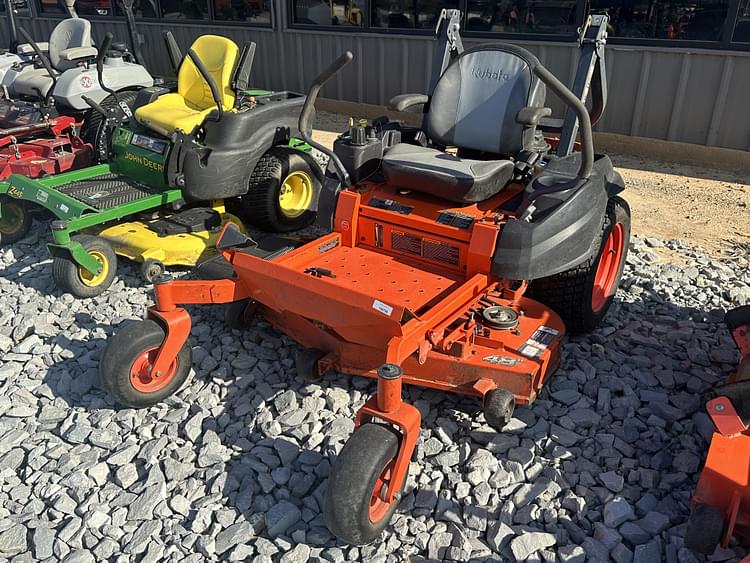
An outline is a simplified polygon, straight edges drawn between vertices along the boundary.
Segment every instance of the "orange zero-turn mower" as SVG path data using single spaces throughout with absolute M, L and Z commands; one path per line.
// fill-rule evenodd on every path
M 165 276 L 154 280 L 155 302 L 144 321 L 126 326 L 113 337 L 101 358 L 101 381 L 118 402 L 135 407 L 152 405 L 178 389 L 189 373 L 191 319 L 182 304 L 228 303 L 227 320 L 236 327 L 257 313 L 306 348 L 297 357 L 297 374 L 317 378 L 332 369 L 377 378 L 377 392 L 356 414 L 356 430 L 336 458 L 323 511 L 331 532 L 350 544 L 372 542 L 387 525 L 401 497 L 422 421 L 418 409 L 402 401 L 402 383 L 480 397 L 486 421 L 499 431 L 510 420 L 515 404 L 530 404 L 559 363 L 561 341 L 566 330 L 580 333 L 593 329 L 609 308 L 621 277 L 629 240 L 630 222 L 628 206 L 618 195 L 624 184 L 607 157 L 593 154 L 591 119 L 582 100 L 557 80 L 530 52 L 510 44 L 492 43 L 463 50 L 458 31 L 458 11 L 443 12 L 436 75 L 428 95 L 399 96 L 392 103 L 401 108 L 413 102 L 425 105 L 423 128 L 409 128 L 383 117 L 368 125 L 354 125 L 335 142 L 333 152 L 309 139 L 314 101 L 323 83 L 351 60 L 351 52 L 341 57 L 314 82 L 299 120 L 304 139 L 329 155 L 330 162 L 317 207 L 317 223 L 327 233 L 308 241 L 270 236 L 253 241 L 232 226 L 225 228 L 217 245 L 223 264 L 234 271 L 222 279 L 173 280 Z M 539 121 L 551 112 L 545 106 L 547 87 L 564 100 L 572 117 L 556 125 L 561 136 L 543 138 Z M 599 69 L 601 42 L 590 40 L 583 51 L 590 61 L 578 66 L 586 77 L 606 74 L 590 71 L 589 62 Z M 591 21 L 583 36 L 606 37 L 606 15 Z M 580 152 L 561 147 L 560 139 L 577 137 L 570 128 L 580 126 Z M 588 80 L 577 81 L 577 90 L 590 91 Z
M 684 543 L 695 552 L 711 555 L 718 545 L 726 547 L 733 536 L 750 540 L 750 304 L 727 312 L 725 320 L 739 350 L 741 359 L 737 371 L 730 376 L 728 382 L 713 391 L 713 397 L 705 406 L 717 430 L 713 435 L 704 468 L 701 473 L 692 501 L 693 507 L 688 523 Z M 743 561 L 750 563 L 750 556 Z

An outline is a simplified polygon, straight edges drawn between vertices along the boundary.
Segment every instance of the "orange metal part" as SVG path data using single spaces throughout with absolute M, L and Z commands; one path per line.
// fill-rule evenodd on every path
M 378 405 L 378 396 L 369 399 L 357 413 L 355 419 L 355 428 L 374 420 L 381 420 L 392 424 L 400 429 L 402 436 L 397 455 L 392 469 L 391 484 L 384 499 L 386 503 L 394 502 L 396 492 L 401 489 L 400 485 L 407 477 L 410 461 L 420 433 L 421 415 L 417 408 L 399 400 L 398 408 L 387 412 L 380 409 Z
M 720 395 L 706 403 L 707 411 L 719 432 L 713 434 L 705 465 L 700 475 L 692 502 L 713 506 L 723 512 L 725 525 L 722 546 L 727 547 L 733 535 L 750 539 L 750 427 L 742 420 L 729 397 Z M 727 322 L 741 355 L 741 360 L 737 373 L 731 375 L 728 379 L 730 383 L 742 381 L 750 377 L 750 370 L 743 372 L 750 364 L 750 329 L 747 314 L 750 309 L 740 308 L 727 313 Z M 750 563 L 750 556 L 742 560 Z
M 166 336 L 164 341 L 158 351 L 151 370 L 155 377 L 158 378 L 167 373 L 177 357 L 180 350 L 187 340 L 191 329 L 191 320 L 190 316 L 186 310 L 181 308 L 174 308 L 168 311 L 160 311 L 153 307 L 148 309 L 147 313 L 147 317 L 155 320 L 164 326 L 166 331 Z
M 402 403 L 402 381 L 401 377 L 394 379 L 386 379 L 382 377 L 378 377 L 377 388 L 377 401 L 378 409 L 384 413 L 392 413 L 398 411 Z
M 725 513 L 725 532 L 722 544 L 725 548 L 733 535 L 750 538 L 750 436 L 743 434 L 731 437 L 714 432 L 704 469 L 701 473 L 693 499 L 693 503 L 707 504 L 718 508 Z

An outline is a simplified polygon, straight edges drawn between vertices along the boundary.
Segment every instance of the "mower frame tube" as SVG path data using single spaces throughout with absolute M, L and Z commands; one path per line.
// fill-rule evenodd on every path
M 581 152 L 583 156 L 580 167 L 578 171 L 578 178 L 583 179 L 588 178 L 591 174 L 594 162 L 594 153 L 592 129 L 590 116 L 583 102 L 568 88 L 548 70 L 543 65 L 539 64 L 533 67 L 533 71 L 547 87 L 551 89 L 560 99 L 576 113 L 579 121 L 579 129 L 581 140 Z
M 337 155 L 331 150 L 316 142 L 312 138 L 312 123 L 315 110 L 314 105 L 320 90 L 325 83 L 344 67 L 352 61 L 353 55 L 351 51 L 347 51 L 340 56 L 326 69 L 321 74 L 317 76 L 309 90 L 299 117 L 298 125 L 300 134 L 304 141 L 318 150 L 329 156 L 332 164 L 342 184 L 346 187 L 351 185 L 350 178 L 348 172 Z
M 155 305 L 147 310 L 147 318 L 155 320 L 165 327 L 166 337 L 159 349 L 153 368 L 154 372 L 165 373 L 187 340 L 191 326 L 191 318 L 187 311 L 177 305 L 198 304 L 218 304 L 235 302 L 249 297 L 250 293 L 237 279 L 205 280 L 187 280 L 173 281 L 168 274 L 155 278 L 154 285 Z
M 9 37 L 9 43 L 8 47 L 10 53 L 15 52 L 18 46 L 18 34 L 17 27 L 13 10 L 13 4 L 12 0 L 4 0 L 7 22 Z

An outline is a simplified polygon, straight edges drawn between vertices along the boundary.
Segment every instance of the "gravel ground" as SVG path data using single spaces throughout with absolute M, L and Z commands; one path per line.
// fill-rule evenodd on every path
M 750 301 L 749 260 L 718 261 L 677 241 L 634 239 L 620 295 L 603 325 L 595 333 L 567 341 L 562 366 L 533 408 L 519 408 L 508 430 L 499 435 L 485 425 L 477 401 L 411 388 L 405 396 L 423 412 L 424 424 L 405 498 L 381 542 L 360 548 L 341 545 L 326 530 L 320 510 L 331 466 L 353 427 L 353 414 L 374 388 L 369 379 L 331 376 L 319 385 L 297 379 L 292 359 L 296 345 L 259 320 L 243 333 L 224 328 L 219 307 L 194 307 L 191 339 L 195 370 L 184 389 L 164 404 L 145 410 L 116 409 L 97 381 L 97 362 L 107 339 L 123 322 L 141 317 L 151 298 L 134 265 L 122 262 L 119 280 L 101 297 L 81 302 L 53 288 L 46 251 L 47 225 L 37 223 L 29 239 L 0 251 L 0 558 L 15 561 L 202 561 L 206 560 L 403 562 L 408 560 L 543 561 L 690 562 L 699 560 L 682 546 L 688 505 L 713 426 L 703 410 L 703 395 L 733 368 L 738 357 L 722 321 L 723 309 Z M 712 561 L 736 561 L 746 550 L 738 547 L 717 551 Z M 656 251 L 668 249 L 690 266 L 659 262 Z

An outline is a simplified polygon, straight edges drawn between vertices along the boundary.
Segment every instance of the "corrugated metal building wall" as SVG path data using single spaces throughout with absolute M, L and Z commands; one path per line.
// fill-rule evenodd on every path
M 607 49 L 607 72 L 610 91 L 607 111 L 597 127 L 598 131 L 750 151 L 750 52 L 657 47 L 609 45 Z M 429 77 L 434 46 L 431 37 L 375 33 L 359 34 L 325 31 L 290 29 L 286 26 L 286 2 L 275 0 L 275 29 L 267 29 L 210 23 L 138 22 L 144 41 L 144 51 L 150 71 L 162 74 L 171 73 L 161 35 L 164 30 L 171 30 L 184 50 L 198 35 L 209 32 L 226 35 L 240 44 L 251 39 L 258 44 L 252 81 L 260 87 L 303 91 L 318 72 L 344 50 L 351 50 L 355 55 L 354 63 L 325 88 L 322 95 L 329 98 L 383 105 L 395 94 L 424 91 Z M 571 83 L 576 67 L 578 50 L 575 44 L 534 41 L 517 41 L 523 46 L 534 52 L 551 71 Z M 47 17 L 19 18 L 19 25 L 27 28 L 36 37 L 46 37 L 59 20 Z M 95 38 L 100 39 L 110 30 L 121 40 L 127 39 L 125 22 L 93 20 Z M 466 46 L 488 40 L 465 39 Z M 559 112 L 561 105 L 550 99 L 551 106 Z

